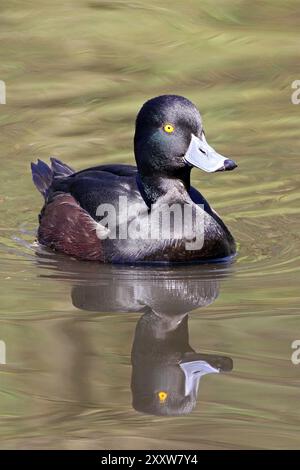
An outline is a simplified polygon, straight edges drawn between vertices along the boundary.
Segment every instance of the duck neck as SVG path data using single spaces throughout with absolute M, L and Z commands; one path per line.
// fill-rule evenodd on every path
M 174 195 L 178 193 L 178 198 L 181 199 L 186 196 L 190 189 L 190 176 L 191 168 L 184 168 L 179 175 L 168 176 L 161 174 L 148 175 L 139 173 L 137 175 L 137 185 L 144 200 L 148 207 L 157 202 L 159 198 L 166 196 L 170 192 L 174 199 Z

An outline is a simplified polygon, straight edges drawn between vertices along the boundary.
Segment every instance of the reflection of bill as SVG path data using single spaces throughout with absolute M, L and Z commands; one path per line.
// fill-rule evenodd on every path
M 4 341 L 0 340 L 0 364 L 6 364 L 6 345 Z
M 6 104 L 6 86 L 4 81 L 0 80 L 0 104 Z

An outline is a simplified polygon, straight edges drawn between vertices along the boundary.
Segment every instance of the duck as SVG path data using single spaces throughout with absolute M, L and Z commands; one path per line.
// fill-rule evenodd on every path
M 144 103 L 136 118 L 134 140 L 134 151 L 136 166 L 123 164 L 104 164 L 77 171 L 53 156 L 50 166 L 41 160 L 31 164 L 33 183 L 44 198 L 44 204 L 40 213 L 37 240 L 40 245 L 81 260 L 104 263 L 147 264 L 205 263 L 227 261 L 236 255 L 236 243 L 228 228 L 217 213 L 199 191 L 191 185 L 191 170 L 195 167 L 209 173 L 234 170 L 238 165 L 232 160 L 218 153 L 208 144 L 200 112 L 189 99 L 177 95 L 160 95 Z

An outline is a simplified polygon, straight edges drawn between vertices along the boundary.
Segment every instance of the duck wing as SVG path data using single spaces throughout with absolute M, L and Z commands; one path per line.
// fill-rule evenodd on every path
M 137 203 L 146 206 L 136 184 L 136 177 L 137 171 L 136 167 L 128 165 L 101 165 L 77 172 L 63 178 L 54 178 L 49 193 L 48 200 L 54 199 L 55 195 L 63 192 L 71 195 L 79 204 L 94 220 L 98 221 L 97 211 L 100 205 L 106 204 L 110 204 L 117 208 L 121 197 L 126 197 L 127 204 L 131 205 Z

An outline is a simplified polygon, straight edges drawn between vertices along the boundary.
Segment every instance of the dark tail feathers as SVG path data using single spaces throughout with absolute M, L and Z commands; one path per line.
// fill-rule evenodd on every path
M 49 189 L 51 185 L 54 178 L 65 177 L 70 175 L 75 172 L 72 168 L 55 158 L 51 157 L 50 159 L 51 163 L 51 169 L 47 164 L 42 161 L 38 159 L 37 163 L 31 163 L 32 178 L 34 183 L 36 187 L 39 191 L 44 197 L 46 199 L 48 195 Z

